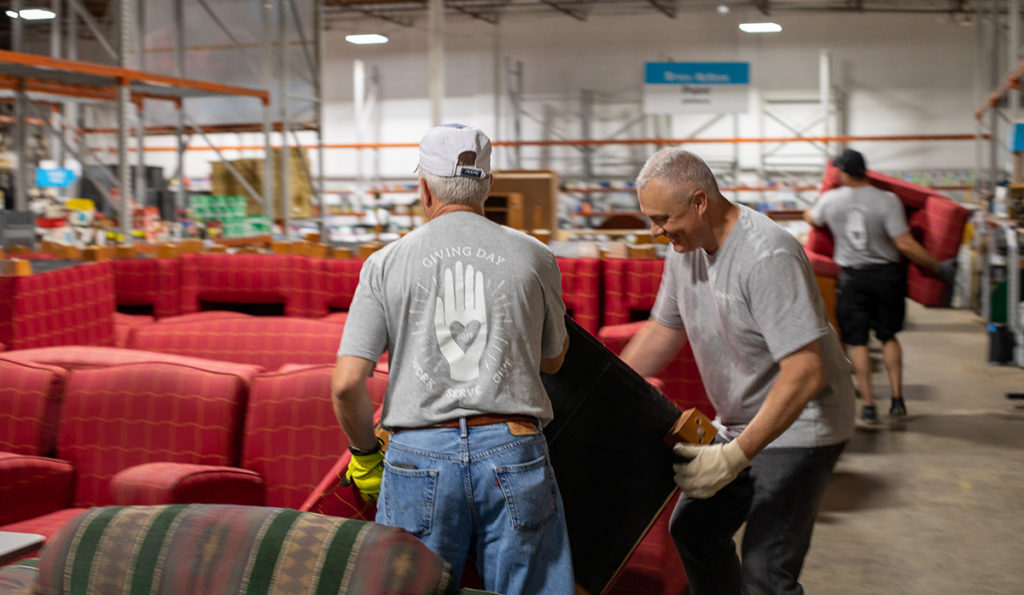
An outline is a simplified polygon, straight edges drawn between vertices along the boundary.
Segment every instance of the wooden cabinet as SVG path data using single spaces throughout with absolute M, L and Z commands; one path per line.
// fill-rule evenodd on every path
M 514 192 L 506 193 L 495 193 L 491 192 L 484 204 L 485 216 L 492 221 L 517 229 L 524 229 L 523 206 L 523 195 Z

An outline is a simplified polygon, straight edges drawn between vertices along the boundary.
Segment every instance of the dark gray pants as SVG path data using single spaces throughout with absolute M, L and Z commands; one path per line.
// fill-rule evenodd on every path
M 725 595 L 802 594 L 803 590 L 797 580 L 810 542 L 815 518 L 827 478 L 846 443 L 836 445 L 811 448 L 768 448 L 755 457 L 751 466 L 711 498 L 702 500 L 681 496 L 671 518 L 670 530 L 686 570 L 691 595 Z M 743 538 L 741 562 L 737 555 L 733 536 L 745 520 L 747 524 Z

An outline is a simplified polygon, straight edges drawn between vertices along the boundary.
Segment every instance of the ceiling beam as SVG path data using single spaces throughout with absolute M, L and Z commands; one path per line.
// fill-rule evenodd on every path
M 674 19 L 677 15 L 677 0 L 648 0 L 654 7 L 667 16 Z

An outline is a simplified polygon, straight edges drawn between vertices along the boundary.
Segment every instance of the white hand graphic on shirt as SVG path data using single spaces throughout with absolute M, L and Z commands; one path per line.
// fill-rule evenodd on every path
M 435 332 L 440 350 L 449 364 L 452 379 L 461 382 L 472 381 L 479 377 L 479 365 L 487 340 L 487 314 L 484 297 L 484 284 L 482 272 L 475 271 L 471 264 L 464 268 L 462 261 L 455 263 L 454 279 L 452 269 L 444 269 L 444 298 L 437 296 L 435 312 Z

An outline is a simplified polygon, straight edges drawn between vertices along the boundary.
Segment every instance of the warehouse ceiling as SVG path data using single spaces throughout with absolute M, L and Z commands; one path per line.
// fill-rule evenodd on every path
M 589 15 L 598 11 L 617 8 L 633 11 L 654 11 L 671 18 L 684 13 L 749 9 L 753 8 L 765 15 L 797 11 L 808 12 L 867 12 L 951 14 L 973 12 L 975 8 L 972 2 L 965 0 L 443 0 L 449 12 L 459 12 L 493 23 L 498 22 L 503 14 L 510 12 L 543 12 L 585 21 Z M 375 17 L 403 24 L 410 24 L 415 16 L 428 10 L 429 0 L 324 0 L 327 17 L 358 14 Z M 1005 7 L 1007 0 L 996 0 L 998 6 Z M 985 2 L 982 8 L 988 10 L 991 3 Z

